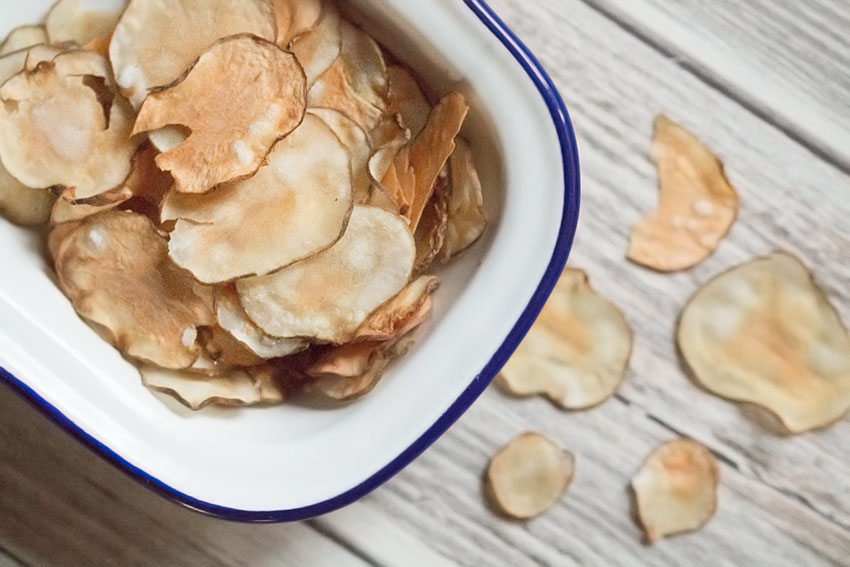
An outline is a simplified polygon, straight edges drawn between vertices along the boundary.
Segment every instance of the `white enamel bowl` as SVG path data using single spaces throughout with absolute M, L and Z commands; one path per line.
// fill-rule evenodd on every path
M 565 107 L 552 83 L 533 57 L 481 0 L 351 0 L 342 3 L 350 15 L 423 75 L 435 93 L 455 88 L 468 95 L 473 109 L 464 134 L 471 142 L 480 167 L 493 224 L 485 238 L 441 275 L 444 283 L 436 298 L 437 309 L 418 347 L 393 366 L 377 389 L 359 403 L 333 409 L 293 405 L 264 409 L 185 411 L 152 395 L 142 387 L 136 370 L 82 322 L 52 280 L 51 268 L 43 261 L 39 238 L 0 220 L 0 379 L 31 400 L 37 408 L 96 452 L 163 495 L 203 512 L 234 520 L 264 522 L 304 519 L 344 506 L 385 482 L 430 445 L 470 406 L 504 364 L 541 309 L 565 263 L 578 222 L 579 174 L 575 139 Z M 0 37 L 17 25 L 41 20 L 52 0 L 0 3 Z

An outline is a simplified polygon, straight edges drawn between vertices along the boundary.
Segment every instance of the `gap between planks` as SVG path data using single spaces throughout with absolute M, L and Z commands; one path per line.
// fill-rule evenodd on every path
M 629 399 L 623 395 L 618 393 L 613 398 L 629 407 L 633 406 L 645 412 L 646 418 L 655 423 L 677 437 L 691 439 L 705 446 L 717 459 L 736 471 L 744 474 L 736 459 L 726 454 L 724 450 L 711 441 L 701 439 L 697 436 L 692 436 L 671 425 L 664 419 L 654 414 L 638 402 Z M 845 531 L 850 536 L 850 526 L 836 518 L 831 516 L 812 504 L 805 496 L 791 489 L 776 486 L 763 478 L 753 478 L 767 488 L 772 490 L 784 498 L 789 498 L 830 524 Z
M 818 111 L 815 106 L 795 95 L 765 74 L 756 74 L 733 52 L 718 44 L 705 41 L 675 20 L 642 0 L 580 0 L 592 9 L 675 62 L 713 88 L 742 105 L 760 118 L 773 125 L 818 157 L 830 163 L 845 173 L 850 174 L 850 134 Z

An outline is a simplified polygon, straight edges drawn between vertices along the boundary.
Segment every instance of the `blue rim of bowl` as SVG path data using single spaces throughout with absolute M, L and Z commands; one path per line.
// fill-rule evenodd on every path
M 580 199 L 579 161 L 574 130 L 564 102 L 552 80 L 532 53 L 483 0 L 462 0 L 488 29 L 500 40 L 521 65 L 540 92 L 552 116 L 561 145 L 565 186 L 564 208 L 558 239 L 548 267 L 530 302 L 505 340 L 481 372 L 442 416 L 409 447 L 388 464 L 359 485 L 326 501 L 300 508 L 275 511 L 248 511 L 225 507 L 200 500 L 180 492 L 128 462 L 83 430 L 19 379 L 0 367 L 0 379 L 8 383 L 46 416 L 103 458 L 155 492 L 200 513 L 236 522 L 269 523 L 304 520 L 331 512 L 355 502 L 388 480 L 408 465 L 448 430 L 484 391 L 520 343 L 541 311 L 559 278 L 568 258 L 577 228 Z

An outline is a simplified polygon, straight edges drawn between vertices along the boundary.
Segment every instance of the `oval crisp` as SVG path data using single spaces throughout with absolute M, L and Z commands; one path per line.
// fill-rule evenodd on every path
M 586 409 L 598 405 L 612 396 L 622 383 L 631 354 L 633 339 L 632 332 L 622 312 L 613 304 L 596 293 L 590 285 L 588 277 L 582 270 L 567 268 L 563 273 L 554 291 L 533 327 L 498 377 L 498 385 L 513 395 L 521 397 L 542 394 L 563 408 L 574 410 Z
M 212 289 L 197 284 L 190 274 L 175 265 L 168 258 L 166 240 L 147 217 L 133 213 L 112 211 L 88 217 L 80 222 L 59 225 L 51 234 L 50 248 L 54 256 L 59 286 L 68 297 L 81 317 L 107 330 L 112 343 L 125 355 L 169 369 L 189 368 L 197 359 L 200 351 L 197 342 L 198 328 L 215 323 Z
M 355 206 L 345 234 L 335 245 L 323 252 L 271 275 L 241 280 L 236 284 L 243 305 L 250 318 L 268 334 L 279 337 L 303 337 L 340 344 L 348 341 L 372 312 L 399 292 L 407 283 L 412 270 L 416 252 L 412 236 L 404 220 L 383 210 L 366 206 Z
M 788 253 L 779 252 L 738 266 L 720 275 L 702 287 L 692 298 L 681 314 L 677 334 L 678 346 L 696 381 L 710 392 L 732 400 L 754 404 L 772 412 L 790 433 L 800 433 L 829 425 L 850 411 L 850 337 L 837 312 L 803 263 Z
M 562 449 L 551 440 L 536 432 L 528 432 L 517 437 L 497 452 L 490 462 L 485 479 L 486 492 L 491 502 L 502 513 L 515 519 L 529 519 L 541 515 L 552 506 L 563 496 L 570 484 L 574 475 L 575 459 L 572 454 Z

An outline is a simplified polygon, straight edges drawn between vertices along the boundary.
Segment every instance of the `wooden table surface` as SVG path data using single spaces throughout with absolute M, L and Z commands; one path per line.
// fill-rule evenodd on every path
M 255 526 L 233 524 L 206 518 L 166 502 L 95 457 L 4 388 L 0 388 L 0 567 L 23 565 L 258 565 L 502 566 L 548 565 L 661 566 L 785 566 L 850 565 L 850 420 L 824 431 L 783 440 L 761 429 L 736 407 L 696 389 L 678 365 L 671 337 L 675 316 L 698 283 L 734 264 L 778 248 L 794 251 L 808 262 L 848 322 L 850 312 L 850 1 L 832 0 L 492 0 L 493 6 L 540 57 L 564 93 L 577 129 L 582 160 L 584 194 L 582 220 L 571 263 L 589 270 L 594 285 L 623 308 L 637 335 L 631 370 L 621 393 L 596 411 L 564 414 L 543 400 L 516 401 L 491 388 L 453 429 L 404 472 L 360 502 L 332 515 L 300 524 Z M 675 276 L 659 275 L 624 263 L 629 228 L 656 203 L 656 174 L 647 157 L 652 119 L 662 111 L 698 133 L 721 157 L 742 197 L 741 219 L 714 257 L 693 271 Z M 630 514 L 627 482 L 648 452 L 660 442 L 681 436 L 693 437 L 710 447 L 723 462 L 718 515 L 701 532 L 645 547 Z M 577 476 L 567 497 L 547 515 L 525 524 L 496 519 L 481 501 L 480 476 L 492 452 L 516 434 L 529 428 L 543 431 L 577 454 Z

